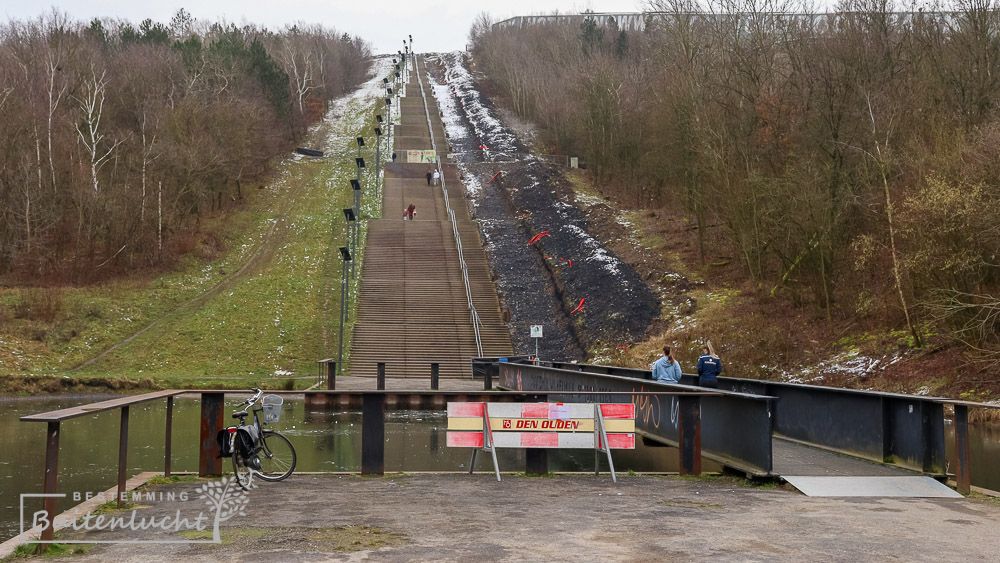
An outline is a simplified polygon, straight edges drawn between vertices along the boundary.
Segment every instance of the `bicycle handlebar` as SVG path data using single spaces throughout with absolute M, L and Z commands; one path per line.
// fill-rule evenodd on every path
M 258 388 L 252 388 L 251 390 L 255 392 L 254 396 L 237 405 L 237 407 L 248 406 L 252 405 L 258 401 L 262 395 L 263 391 Z

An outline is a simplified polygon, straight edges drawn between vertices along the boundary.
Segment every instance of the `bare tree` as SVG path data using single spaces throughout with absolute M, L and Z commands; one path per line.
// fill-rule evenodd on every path
M 95 68 L 91 66 L 91 77 L 83 83 L 83 97 L 75 97 L 82 113 L 82 123 L 77 125 L 77 132 L 89 158 L 89 165 L 92 184 L 96 196 L 100 191 L 98 174 L 116 148 L 122 143 L 122 139 L 113 140 L 106 150 L 105 135 L 101 127 L 101 121 L 103 113 L 107 83 L 105 70 L 98 78 Z

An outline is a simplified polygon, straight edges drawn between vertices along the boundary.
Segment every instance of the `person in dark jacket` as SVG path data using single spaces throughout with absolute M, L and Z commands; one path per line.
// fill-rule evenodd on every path
M 427 171 L 426 176 L 427 185 L 430 186 L 432 182 L 433 176 L 432 171 Z
M 393 152 L 391 156 L 392 161 L 395 162 L 397 156 L 395 152 Z
M 718 388 L 718 383 L 717 378 L 721 371 L 721 363 L 719 357 L 712 354 L 707 346 L 702 348 L 702 355 L 698 358 L 697 369 L 699 378 L 698 382 L 699 386 L 709 388 Z

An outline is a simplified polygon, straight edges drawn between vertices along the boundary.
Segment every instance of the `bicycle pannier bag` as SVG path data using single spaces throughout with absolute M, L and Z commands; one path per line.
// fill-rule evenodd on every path
M 227 458 L 232 456 L 230 433 L 228 428 L 221 430 L 217 433 L 217 440 L 219 447 L 219 458 Z

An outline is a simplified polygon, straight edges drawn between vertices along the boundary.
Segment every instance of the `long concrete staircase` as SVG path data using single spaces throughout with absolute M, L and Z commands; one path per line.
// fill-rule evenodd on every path
M 394 149 L 398 161 L 386 165 L 383 195 L 383 219 L 370 220 L 350 360 L 351 376 L 375 376 L 378 362 L 385 362 L 387 377 L 429 377 L 431 362 L 440 364 L 440 377 L 472 377 L 470 359 L 479 353 L 452 224 L 449 220 L 441 186 L 427 186 L 426 173 L 434 169 L 432 164 L 406 163 L 407 150 L 431 150 L 431 130 L 443 158 L 447 145 L 437 106 L 425 78 L 423 60 L 417 59 L 418 71 L 411 72 L 406 92 L 393 112 L 401 111 L 401 124 L 395 127 Z M 476 223 L 470 218 L 465 193 L 453 164 L 444 164 L 443 168 L 462 246 L 472 299 L 480 320 L 479 331 L 483 357 L 512 355 L 510 336 L 502 319 L 496 292 Z M 417 212 L 414 221 L 402 221 L 403 210 L 412 202 Z M 418 78 L 422 80 L 431 122 L 429 129 Z

